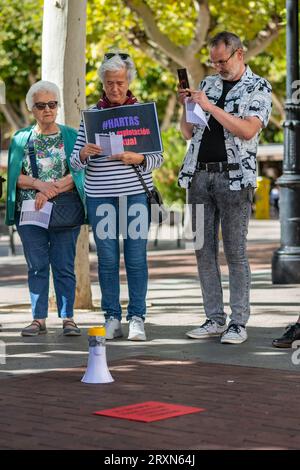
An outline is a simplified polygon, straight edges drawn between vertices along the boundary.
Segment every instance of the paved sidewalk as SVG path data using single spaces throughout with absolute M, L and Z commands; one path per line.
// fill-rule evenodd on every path
M 292 363 L 292 350 L 277 350 L 271 347 L 271 339 L 281 334 L 285 325 L 296 320 L 300 307 L 300 285 L 272 286 L 270 264 L 273 251 L 279 246 L 279 224 L 277 220 L 263 221 L 252 220 L 250 224 L 248 250 L 252 270 L 251 315 L 248 328 L 249 340 L 240 346 L 221 345 L 218 339 L 206 340 L 189 340 L 184 333 L 204 320 L 203 304 L 200 292 L 194 253 L 176 247 L 176 241 L 160 240 L 156 251 L 151 241 L 149 255 L 150 276 L 146 330 L 148 341 L 144 343 L 133 343 L 124 338 L 107 343 L 108 364 L 115 379 L 115 384 L 89 386 L 81 384 L 80 379 L 88 358 L 87 327 L 103 322 L 99 309 L 100 295 L 97 279 L 97 265 L 95 253 L 90 255 L 92 288 L 95 307 L 94 312 L 76 311 L 76 319 L 84 332 L 80 338 L 64 338 L 55 312 L 51 313 L 48 323 L 49 334 L 36 338 L 20 338 L 19 331 L 30 319 L 29 297 L 26 281 L 26 269 L 20 246 L 16 257 L 5 256 L 6 240 L 0 240 L 0 320 L 3 326 L 0 339 L 5 342 L 7 357 L 6 364 L 0 364 L 1 393 L 0 400 L 1 415 L 0 448 L 81 448 L 126 449 L 143 448 L 147 449 L 260 448 L 299 448 L 299 419 L 300 365 Z M 206 413 L 177 418 L 148 425 L 92 416 L 92 411 L 108 407 L 130 404 L 150 399 L 206 408 Z M 228 273 L 221 253 L 224 293 L 228 314 Z M 127 295 L 124 268 L 122 264 L 122 304 L 126 305 Z M 127 333 L 126 321 L 123 332 Z
M 279 378 L 276 371 L 249 367 L 212 365 L 197 361 L 164 360 L 158 357 L 138 357 L 116 361 L 111 364 L 111 372 L 116 381 L 112 384 L 100 385 L 87 385 L 80 382 L 84 369 L 77 368 L 20 377 L 1 382 L 0 421 L 0 449 L 101 449 L 106 451 L 152 449 L 192 450 L 211 449 L 300 449 L 299 398 L 299 375 L 281 371 Z M 203 412 L 151 423 L 136 422 L 93 415 L 93 412 L 121 405 L 128 405 L 149 400 L 183 404 L 204 408 Z

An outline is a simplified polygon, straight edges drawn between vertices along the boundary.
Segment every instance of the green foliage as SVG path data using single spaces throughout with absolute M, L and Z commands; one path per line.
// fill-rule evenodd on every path
M 185 196 L 186 192 L 178 186 L 177 182 L 178 174 L 182 164 L 183 158 L 186 152 L 186 143 L 181 136 L 180 132 L 172 126 L 168 130 L 163 132 L 162 136 L 164 151 L 164 163 L 162 167 L 154 172 L 154 180 L 156 185 L 162 194 L 165 203 L 171 205 L 175 203 L 181 206 L 185 203 Z
M 19 101 L 24 100 L 25 95 L 30 85 L 29 76 L 36 77 L 40 76 L 41 54 L 42 14 L 43 0 L 26 0 L 22 2 L 18 0 L 0 0 L 0 78 L 6 85 L 6 91 L 7 101 L 18 106 Z
M 91 104 L 97 99 L 99 92 L 99 83 L 96 79 L 96 69 L 99 65 L 105 51 L 114 46 L 130 52 L 137 66 L 138 72 L 138 78 L 132 85 L 132 89 L 142 102 L 153 100 L 157 102 L 159 120 L 163 120 L 163 114 L 169 93 L 176 91 L 177 80 L 174 74 L 161 66 L 135 45 L 134 31 L 138 29 L 144 31 L 143 22 L 125 6 L 123 0 L 88 0 L 88 23 L 87 50 L 89 67 L 88 84 L 88 100 Z M 240 36 L 246 46 L 265 28 L 272 18 L 285 18 L 285 0 L 218 0 L 210 0 L 209 4 L 212 20 L 209 36 L 211 37 L 221 30 L 233 31 Z M 167 0 L 146 0 L 154 15 L 156 23 L 163 34 L 167 35 L 175 45 L 184 46 L 189 44 L 193 37 L 197 13 L 194 2 L 190 0 L 181 1 Z M 286 65 L 285 56 L 285 28 L 283 27 L 278 36 L 264 52 L 253 58 L 249 63 L 254 72 L 265 77 L 271 82 L 274 91 L 279 98 L 283 97 L 285 93 L 285 69 Z M 268 131 L 264 133 L 263 138 L 272 141 L 282 141 L 282 131 L 272 125 Z M 199 61 L 204 63 L 208 58 L 208 50 L 205 46 L 199 54 Z M 278 121 L 281 117 L 274 107 L 273 114 Z M 174 114 L 174 124 L 178 116 Z
M 129 50 L 136 64 L 138 71 L 138 79 L 132 84 L 132 89 L 141 101 L 156 101 L 160 122 L 163 118 L 164 110 L 169 94 L 176 89 L 176 77 L 168 68 L 164 68 L 137 46 L 134 33 L 138 29 L 144 31 L 143 22 L 125 5 L 123 0 L 87 0 L 87 85 L 86 89 L 88 105 L 93 103 L 99 98 L 100 88 L 97 71 L 105 51 L 112 47 Z M 26 0 L 22 2 L 15 0 L 0 0 L 0 77 L 7 85 L 7 100 L 14 105 L 16 111 L 30 84 L 29 75 L 34 79 L 40 78 L 43 0 Z M 209 5 L 212 18 L 210 36 L 223 29 L 231 30 L 239 34 L 246 44 L 261 31 L 274 15 L 284 16 L 285 0 L 210 0 Z M 154 15 L 156 23 L 163 34 L 167 35 L 175 45 L 186 46 L 192 41 L 197 13 L 194 0 L 146 0 Z M 270 80 L 277 96 L 284 96 L 285 62 L 284 27 L 277 40 L 273 41 L 265 52 L 251 60 L 250 64 L 254 71 L 264 76 Z M 205 46 L 199 55 L 199 61 L 205 62 L 208 54 Z
M 283 127 L 282 129 L 278 129 L 274 124 L 270 123 L 269 124 L 266 129 L 265 127 L 262 131 L 259 142 L 260 144 L 275 143 L 283 143 L 284 134 Z
M 140 18 L 128 8 L 123 0 L 88 0 L 87 4 L 86 91 L 88 104 L 96 103 L 102 89 L 96 72 L 102 60 L 104 52 L 113 47 L 117 47 L 130 53 L 137 67 L 138 75 L 132 86 L 132 90 L 140 101 L 155 101 L 157 105 L 159 121 L 162 122 L 168 99 L 171 93 L 176 91 L 177 78 L 167 65 L 163 66 L 138 45 L 135 34 L 139 30 L 143 36 L 144 26 Z M 6 83 L 7 100 L 17 114 L 22 115 L 21 104 L 32 80 L 40 79 L 43 0 L 0 0 L 0 79 Z M 209 33 L 210 37 L 222 30 L 233 31 L 240 36 L 246 46 L 270 22 L 271 18 L 280 17 L 285 21 L 285 0 L 208 0 L 212 19 Z M 197 13 L 194 0 L 145 0 L 152 11 L 160 31 L 178 46 L 187 46 L 193 38 Z M 184 201 L 185 193 L 177 185 L 177 174 L 187 147 L 176 128 L 178 115 L 176 111 L 172 118 L 172 127 L 163 134 L 165 153 L 165 164 L 154 176 L 167 202 Z M 277 39 L 272 42 L 267 49 L 249 62 L 253 71 L 267 78 L 271 83 L 278 98 L 283 100 L 285 93 L 285 75 L 286 71 L 285 48 L 285 28 L 283 27 Z M 271 124 L 262 133 L 262 142 L 283 142 L 283 131 Z M 205 45 L 198 55 L 199 61 L 206 62 L 209 53 Z M 274 107 L 273 115 L 279 122 L 281 117 Z M 153 54 L 160 52 L 157 47 L 153 44 Z
M 97 70 L 101 63 L 104 53 L 111 48 L 116 48 L 128 51 L 132 57 L 137 67 L 137 78 L 132 84 L 131 89 L 140 101 L 155 101 L 157 105 L 159 120 L 163 119 L 164 111 L 170 91 L 176 90 L 176 77 L 152 59 L 144 52 L 133 45 L 134 35 L 132 31 L 138 26 L 142 27 L 141 23 L 131 11 L 130 9 L 124 6 L 124 2 L 120 0 L 113 1 L 109 0 L 89 0 L 87 11 L 87 99 L 89 106 L 98 100 L 101 87 L 97 74 Z M 160 2 L 160 10 L 165 10 L 165 2 Z

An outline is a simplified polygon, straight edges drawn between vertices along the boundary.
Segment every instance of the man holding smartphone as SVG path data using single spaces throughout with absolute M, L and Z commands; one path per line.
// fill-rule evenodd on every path
M 271 86 L 267 80 L 253 73 L 244 61 L 243 45 L 239 37 L 232 33 L 224 31 L 216 35 L 210 42 L 210 65 L 216 69 L 217 74 L 205 77 L 197 91 L 179 89 L 179 100 L 182 105 L 187 97 L 187 91 L 191 92 L 190 100 L 200 105 L 206 115 L 210 128 L 187 123 L 184 109 L 181 121 L 181 132 L 186 140 L 191 140 L 191 144 L 184 160 L 179 176 L 179 186 L 190 189 L 188 199 L 193 208 L 192 215 L 193 230 L 196 225 L 194 205 L 204 204 L 204 243 L 202 249 L 196 250 L 196 254 L 205 312 L 207 319 L 201 326 L 187 333 L 188 337 L 197 339 L 221 336 L 221 343 L 240 344 L 247 340 L 246 326 L 250 313 L 250 271 L 246 249 L 246 240 L 256 179 L 256 157 L 259 135 L 262 128 L 267 126 L 271 111 Z M 229 270 L 229 281 L 231 316 L 229 324 L 226 326 L 220 268 L 218 259 L 219 243 L 219 227 L 221 223 L 224 250 Z

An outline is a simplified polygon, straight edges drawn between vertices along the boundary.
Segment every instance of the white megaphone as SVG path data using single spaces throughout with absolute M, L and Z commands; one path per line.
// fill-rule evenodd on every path
M 104 325 L 99 327 L 95 327 L 88 330 L 89 340 L 89 355 L 87 368 L 85 373 L 81 381 L 85 383 L 109 383 L 114 381 L 110 373 L 107 365 L 106 356 L 106 348 L 105 341 L 106 331 Z

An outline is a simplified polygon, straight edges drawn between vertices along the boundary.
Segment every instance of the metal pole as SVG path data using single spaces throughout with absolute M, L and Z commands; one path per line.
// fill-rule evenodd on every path
M 277 180 L 280 187 L 280 213 L 281 235 L 281 245 L 279 249 L 274 252 L 272 262 L 272 282 L 275 284 L 287 284 L 300 283 L 300 96 L 299 89 L 300 85 L 299 76 L 299 4 L 298 0 L 286 0 L 287 18 L 286 39 L 287 74 L 286 81 L 286 100 L 285 105 L 286 119 L 283 125 L 284 129 L 284 150 L 283 175 Z

